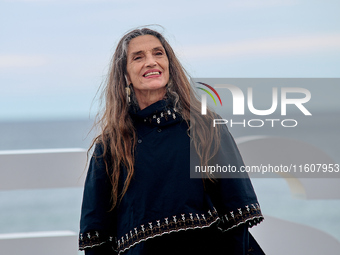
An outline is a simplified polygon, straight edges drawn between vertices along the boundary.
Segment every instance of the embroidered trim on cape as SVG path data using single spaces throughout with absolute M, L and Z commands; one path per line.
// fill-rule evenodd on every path
M 79 238 L 79 250 L 83 250 L 87 248 L 91 248 L 102 245 L 103 244 L 107 242 L 111 242 L 113 241 L 113 237 L 106 237 L 99 236 L 99 232 L 97 231 L 91 231 L 87 233 L 80 233 Z
M 175 215 L 174 216 L 165 218 L 161 220 L 157 220 L 152 222 L 148 222 L 147 224 L 143 224 L 131 230 L 123 236 L 117 240 L 117 249 L 119 254 L 129 249 L 133 246 L 141 242 L 154 237 L 175 232 L 192 229 L 203 228 L 208 227 L 220 219 L 215 208 L 213 211 L 209 210 L 206 214 L 191 213 Z
M 260 207 L 258 203 L 247 205 L 243 208 L 238 208 L 236 212 L 232 211 L 220 217 L 216 209 L 210 210 L 205 214 L 190 213 L 177 215 L 159 220 L 140 225 L 127 233 L 116 240 L 117 250 L 119 254 L 129 249 L 135 245 L 141 242 L 154 237 L 162 235 L 185 230 L 209 227 L 216 222 L 218 223 L 218 228 L 223 231 L 226 231 L 238 226 L 243 223 L 247 223 L 250 228 L 260 223 L 264 219 L 261 213 Z
M 257 203 L 253 204 L 247 205 L 243 208 L 237 208 L 237 212 L 231 211 L 222 216 L 220 221 L 218 225 L 218 228 L 223 231 L 226 231 L 245 223 L 249 225 L 247 226 L 250 228 L 260 223 L 264 218 L 261 212 L 260 205 Z
M 249 227 L 253 227 L 259 223 L 264 219 L 261 213 L 260 207 L 258 203 L 247 205 L 243 208 L 238 208 L 237 211 L 231 211 L 222 216 L 219 216 L 215 208 L 204 214 L 193 213 L 181 214 L 159 220 L 152 221 L 134 228 L 124 235 L 115 240 L 116 245 L 115 249 L 119 254 L 142 242 L 154 237 L 175 232 L 191 229 L 204 228 L 208 227 L 217 222 L 218 228 L 222 231 L 226 231 L 238 226 L 241 224 L 248 224 Z M 114 238 L 110 236 L 106 238 L 100 237 L 98 231 L 93 231 L 84 234 L 80 234 L 79 241 L 79 249 L 82 250 L 102 245 L 107 242 L 112 242 Z

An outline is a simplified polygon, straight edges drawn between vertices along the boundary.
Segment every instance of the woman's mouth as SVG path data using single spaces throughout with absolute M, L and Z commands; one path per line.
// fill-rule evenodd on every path
M 147 72 L 142 76 L 147 77 L 155 75 L 159 75 L 162 73 L 159 71 L 155 70 L 151 70 Z

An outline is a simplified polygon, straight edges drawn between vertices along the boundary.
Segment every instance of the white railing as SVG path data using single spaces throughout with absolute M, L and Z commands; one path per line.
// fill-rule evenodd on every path
M 86 149 L 52 149 L 45 150 L 0 151 L 0 190 L 38 189 L 49 188 L 78 187 L 83 186 L 85 177 L 84 170 L 86 159 Z M 275 255 L 330 254 L 338 254 L 340 247 L 340 242 L 333 237 L 317 229 L 271 217 L 265 216 L 265 221 L 251 231 L 266 253 Z M 313 161 L 321 159 L 330 163 L 334 163 L 324 153 L 308 145 L 292 140 L 262 136 L 260 137 L 244 137 L 236 140 L 246 165 L 256 165 L 260 159 L 275 165 L 292 163 L 302 158 Z M 66 230 L 64 231 L 40 232 L 0 234 L 0 254 L 9 255 L 77 255 L 78 233 Z M 311 199 L 315 198 L 322 199 L 333 198 L 340 199 L 340 179 L 303 179 L 290 176 L 287 181 L 293 194 L 301 198 Z M 291 150 L 290 157 L 277 157 L 286 149 Z M 303 153 L 304 151 L 314 152 L 310 154 Z M 314 189 L 317 183 L 318 190 Z
M 38 189 L 76 187 L 80 187 L 84 185 L 84 170 L 86 159 L 86 150 L 82 149 L 50 149 L 46 150 L 27 150 L 5 151 L 0 151 L 0 191 L 5 190 Z M 68 230 L 63 231 L 35 232 L 0 234 L 0 255 L 74 255 L 78 254 L 78 234 Z

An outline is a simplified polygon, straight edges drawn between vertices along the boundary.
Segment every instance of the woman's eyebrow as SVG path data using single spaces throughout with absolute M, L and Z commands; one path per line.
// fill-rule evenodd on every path
M 145 51 L 140 50 L 140 51 L 133 52 L 129 55 L 133 56 L 138 55 L 143 53 Z
M 160 46 L 154 48 L 151 50 L 156 51 L 158 50 L 165 51 L 164 47 Z

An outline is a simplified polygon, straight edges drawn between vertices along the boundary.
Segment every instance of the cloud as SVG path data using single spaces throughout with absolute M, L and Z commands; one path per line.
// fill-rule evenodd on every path
M 39 67 L 47 64 L 47 58 L 43 56 L 35 55 L 0 55 L 0 68 L 12 68 L 33 67 Z
M 235 42 L 198 45 L 186 46 L 180 48 L 179 50 L 186 58 L 195 59 L 206 59 L 236 56 L 265 56 L 276 56 L 315 53 L 328 51 L 340 51 L 340 34 L 321 34 L 319 35 L 309 35 L 289 37 L 279 37 Z

